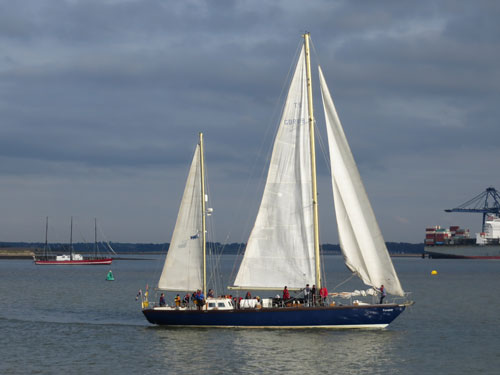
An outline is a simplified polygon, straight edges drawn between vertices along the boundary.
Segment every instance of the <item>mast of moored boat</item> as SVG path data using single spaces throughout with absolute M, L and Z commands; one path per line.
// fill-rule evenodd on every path
M 205 216 L 206 206 L 204 169 L 204 158 L 203 137 L 203 133 L 199 132 L 200 152 L 200 163 L 201 185 L 201 215 L 202 221 L 201 225 L 202 227 L 201 231 L 202 239 L 203 265 L 203 293 L 206 299 L 206 290 L 206 218 Z
M 46 216 L 46 222 L 45 245 L 44 253 L 46 261 L 48 258 L 48 216 Z
M 96 217 L 94 220 L 94 236 L 95 240 L 94 245 L 94 249 L 95 257 L 97 257 L 97 230 Z
M 310 34 L 307 32 L 303 35 L 304 39 L 306 65 L 307 85 L 308 108 L 309 114 L 310 149 L 311 153 L 312 194 L 313 210 L 314 245 L 316 276 L 316 286 L 317 290 L 321 289 L 321 272 L 319 246 L 319 230 L 318 207 L 317 192 L 316 169 L 314 127 L 314 114 L 312 90 L 312 83 L 310 59 L 310 53 L 309 42 Z
M 73 260 L 73 251 L 72 238 L 73 222 L 73 218 L 71 215 L 70 232 L 70 260 Z

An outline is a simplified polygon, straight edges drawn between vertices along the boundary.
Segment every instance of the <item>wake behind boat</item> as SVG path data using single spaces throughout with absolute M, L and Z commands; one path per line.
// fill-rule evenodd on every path
M 218 298 L 207 297 L 205 235 L 206 201 L 202 134 L 195 151 L 170 246 L 158 285 L 158 290 L 184 292 L 199 291 L 191 296 L 197 304 L 189 304 L 189 294 L 185 303 L 181 303 L 179 294 L 174 306 L 166 306 L 163 299 L 159 306 L 149 301 L 147 291 L 143 297 L 143 312 L 149 323 L 172 326 L 299 328 L 384 328 L 413 302 L 391 303 L 362 302 L 352 299 L 353 295 L 388 293 L 401 298 L 405 296 L 389 255 L 348 144 L 322 73 L 319 68 L 320 82 L 328 136 L 335 208 L 340 242 L 346 264 L 371 289 L 351 294 L 327 293 L 322 276 L 319 243 L 314 127 L 309 46 L 309 34 L 304 34 L 304 41 L 292 80 L 276 137 L 261 205 L 234 283 L 229 289 L 273 291 L 285 289 L 282 297 L 240 299 L 225 295 Z M 345 305 L 338 303 L 338 298 L 347 296 L 352 303 Z M 302 292 L 304 297 L 290 297 L 288 290 Z M 309 290 L 311 284 L 316 292 Z

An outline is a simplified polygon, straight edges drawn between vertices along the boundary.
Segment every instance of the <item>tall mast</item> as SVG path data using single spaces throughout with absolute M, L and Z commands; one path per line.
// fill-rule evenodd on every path
M 94 247 L 95 257 L 97 257 L 97 230 L 96 217 L 94 220 L 94 234 L 95 240 Z
M 46 216 L 46 222 L 45 245 L 45 257 L 49 256 L 48 255 L 48 216 Z
M 204 156 L 203 137 L 203 133 L 199 132 L 200 156 L 201 191 L 201 195 L 202 227 L 202 241 L 203 263 L 203 294 L 207 297 L 206 290 L 206 219 L 205 214 L 206 210 L 205 191 L 204 164 Z
M 70 233 L 70 258 L 72 261 L 73 257 L 73 253 L 72 238 L 73 222 L 73 217 L 71 216 Z
M 310 59 L 310 53 L 309 44 L 310 34 L 308 33 L 303 34 L 304 41 L 306 64 L 307 86 L 308 105 L 309 115 L 310 146 L 311 154 L 312 191 L 313 213 L 314 243 L 316 275 L 316 287 L 319 291 L 321 287 L 321 272 L 319 246 L 319 228 L 317 192 L 316 170 L 314 124 L 314 110 L 313 106 L 312 83 Z

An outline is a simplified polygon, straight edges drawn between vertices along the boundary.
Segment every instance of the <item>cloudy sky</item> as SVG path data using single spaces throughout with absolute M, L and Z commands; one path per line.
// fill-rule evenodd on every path
M 288 74 L 304 31 L 310 31 L 315 51 L 314 58 L 321 64 L 386 241 L 422 242 L 426 225 L 457 225 L 479 231 L 480 214 L 447 214 L 442 210 L 460 205 L 492 185 L 500 189 L 499 159 L 500 121 L 500 5 L 494 1 L 301 1 L 33 0 L 18 1 L 0 0 L 0 241 L 43 241 L 45 216 L 50 220 L 49 241 L 67 241 L 70 217 L 75 216 L 75 240 L 92 240 L 93 217 L 97 217 L 107 240 L 123 242 L 169 242 L 187 172 L 199 131 L 205 134 L 206 157 L 215 240 L 226 242 L 245 241 L 254 221 Z M 322 242 L 338 243 L 328 173 L 321 151 L 318 156 Z M 320 137 L 326 141 L 320 108 L 316 109 Z

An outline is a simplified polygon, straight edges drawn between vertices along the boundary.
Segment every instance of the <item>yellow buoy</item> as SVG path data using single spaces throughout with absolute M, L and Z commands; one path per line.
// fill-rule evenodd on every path
M 439 273 L 435 270 L 432 270 L 431 275 L 436 275 Z

